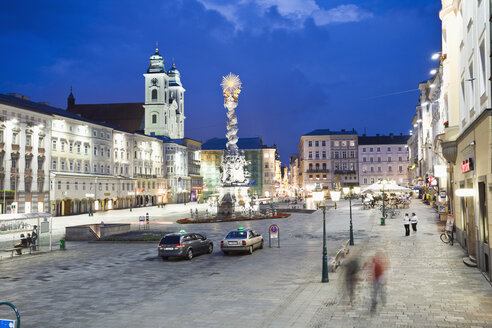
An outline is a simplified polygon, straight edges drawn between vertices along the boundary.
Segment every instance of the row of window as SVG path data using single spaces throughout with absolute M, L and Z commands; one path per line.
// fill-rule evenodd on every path
M 401 156 L 399 156 L 398 159 L 399 162 L 403 162 L 403 157 Z M 387 157 L 387 162 L 392 162 L 392 157 Z M 369 157 L 369 162 L 374 162 L 374 158 L 373 157 Z M 382 158 L 381 157 L 377 157 L 377 162 L 382 162 Z M 365 157 L 363 157 L 362 160 L 362 162 L 367 162 L 367 158 Z M 408 162 L 408 157 L 406 159 Z
M 12 141 L 11 143 L 15 145 L 19 145 L 20 143 L 20 139 L 19 141 L 20 136 L 18 131 L 14 131 L 13 133 L 12 131 Z M 32 134 L 26 133 L 26 140 L 25 145 L 28 146 L 32 146 L 33 142 L 32 138 Z M 39 136 L 38 139 L 38 147 L 43 149 L 44 145 L 44 136 Z M 4 130 L 0 130 L 0 142 L 5 142 L 4 135 Z
M 81 189 L 82 190 L 86 190 L 86 182 L 83 182 L 79 184 L 79 182 L 71 182 L 67 181 L 66 183 L 62 183 L 62 181 L 58 181 L 57 184 L 57 188 L 58 190 L 62 190 L 62 185 L 65 185 L 65 190 L 70 190 L 71 186 L 72 186 L 74 190 L 79 190 L 79 185 Z M 121 190 L 125 192 L 125 186 L 128 191 L 134 190 L 134 184 L 132 183 L 122 183 L 121 186 Z M 99 191 L 103 191 L 103 183 L 99 182 L 98 185 L 98 189 Z M 109 187 L 110 183 L 105 183 L 105 191 L 109 191 L 110 189 Z M 89 185 L 89 189 L 87 190 L 93 190 L 93 183 L 91 182 L 87 185 Z M 115 183 L 111 183 L 111 190 L 115 192 Z M 53 185 L 51 185 L 51 190 L 53 187 Z
M 25 160 L 25 167 L 24 165 L 25 170 L 31 170 L 32 168 L 32 158 L 26 157 Z M 11 163 L 11 168 L 14 169 L 18 169 L 19 158 L 12 158 L 10 159 Z M 37 169 L 42 171 L 44 162 L 44 157 L 39 157 L 38 160 L 38 164 Z M 5 165 L 3 159 L 3 155 L 0 155 L 0 166 L 1 168 L 5 167 Z
M 353 140 L 335 140 L 333 141 L 332 142 L 332 146 L 335 147 L 341 147 L 339 146 L 345 147 L 348 145 L 352 147 L 356 146 L 355 145 L 355 141 Z M 318 147 L 321 145 L 322 147 L 326 147 L 326 142 L 325 140 L 317 141 L 310 141 L 312 140 L 308 141 L 308 147 Z
M 97 129 L 93 129 L 93 137 L 98 137 L 102 139 L 108 139 L 108 141 L 111 137 L 111 135 L 109 132 L 101 131 L 103 130 L 99 131 Z M 61 121 L 60 125 L 60 129 L 57 130 L 63 132 L 65 128 L 65 123 Z M 55 122 L 54 120 L 52 124 L 54 132 L 55 131 L 57 131 L 56 125 L 57 126 L 56 120 Z M 74 132 L 74 128 L 72 125 L 68 125 L 68 128 L 69 132 Z M 83 133 L 85 133 L 85 135 L 89 135 L 89 130 L 87 129 L 83 129 Z M 79 126 L 77 129 L 77 133 L 81 134 L 81 129 Z
M 26 193 L 35 192 L 43 192 L 44 190 L 44 179 L 38 177 L 37 182 L 37 190 L 33 189 L 32 186 L 32 180 L 26 179 L 24 182 L 24 190 Z M 19 179 L 18 177 L 15 179 L 10 179 L 10 190 L 19 191 L 20 189 L 19 183 Z M 5 190 L 4 188 L 5 180 L 1 179 L 0 182 L 0 190 Z
M 367 152 L 368 149 L 368 152 L 374 152 L 374 147 L 371 147 L 367 148 L 363 147 L 362 150 L 362 152 Z M 403 147 L 399 146 L 398 147 L 394 147 L 394 150 L 398 149 L 398 151 L 402 151 L 403 149 Z M 381 152 L 381 147 L 376 147 L 376 152 Z M 392 151 L 392 147 L 387 147 L 387 152 L 391 152 Z
M 399 166 L 398 168 L 398 172 L 402 173 L 403 171 L 403 166 Z M 388 166 L 388 170 L 389 172 L 393 172 L 393 168 L 392 166 Z M 382 167 L 378 166 L 377 168 L 377 172 L 382 172 Z M 365 174 L 367 172 L 367 168 L 364 166 L 362 170 Z M 374 167 L 371 166 L 369 170 L 371 171 L 369 172 L 375 172 Z
M 336 151 L 332 153 L 332 158 L 338 159 L 341 158 L 355 158 L 355 151 L 351 151 L 347 152 L 348 151 L 344 151 L 338 152 L 340 151 Z M 319 150 L 314 152 L 315 159 L 320 159 L 320 154 Z M 321 154 L 321 159 L 326 159 L 326 151 L 322 151 Z M 313 159 L 313 152 L 309 150 L 308 157 L 309 159 Z
M 316 179 L 316 180 L 325 179 L 325 180 L 327 179 L 327 175 L 325 174 L 321 175 L 309 175 L 309 179 L 311 180 Z M 351 176 L 344 176 L 344 180 L 355 180 L 358 178 Z

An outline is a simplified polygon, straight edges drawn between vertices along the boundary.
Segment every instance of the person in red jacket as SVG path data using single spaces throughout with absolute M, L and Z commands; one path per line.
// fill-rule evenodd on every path
M 385 286 L 386 278 L 386 273 L 389 265 L 389 261 L 386 255 L 382 252 L 378 252 L 365 264 L 369 268 L 373 286 L 372 291 L 371 313 L 374 313 L 376 309 L 378 296 L 381 298 L 383 305 L 386 303 Z

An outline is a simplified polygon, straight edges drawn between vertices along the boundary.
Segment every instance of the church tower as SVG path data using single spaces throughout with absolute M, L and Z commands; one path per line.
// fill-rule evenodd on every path
M 177 112 L 178 104 L 174 99 L 170 98 L 170 78 L 165 69 L 164 60 L 157 47 L 155 52 L 150 58 L 150 63 L 146 74 L 144 74 L 145 80 L 145 102 L 144 106 L 145 110 L 145 134 L 159 136 L 164 136 L 172 139 L 183 138 L 183 135 L 179 133 L 179 122 L 184 120 L 181 115 L 179 119 Z
M 184 111 L 184 93 L 186 90 L 184 89 L 180 80 L 180 72 L 176 69 L 175 64 L 173 59 L 172 68 L 167 72 L 169 79 L 169 96 L 172 102 L 175 102 L 177 106 L 176 113 L 177 134 L 179 139 L 184 137 L 184 122 L 185 118 Z

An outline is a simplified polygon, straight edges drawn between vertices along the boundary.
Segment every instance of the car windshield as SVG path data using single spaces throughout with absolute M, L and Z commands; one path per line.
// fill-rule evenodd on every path
M 180 242 L 180 236 L 174 235 L 170 235 L 172 236 L 166 236 L 163 238 L 162 239 L 160 243 L 163 244 L 179 244 Z
M 247 238 L 247 232 L 245 231 L 231 231 L 226 237 L 226 239 L 243 239 Z

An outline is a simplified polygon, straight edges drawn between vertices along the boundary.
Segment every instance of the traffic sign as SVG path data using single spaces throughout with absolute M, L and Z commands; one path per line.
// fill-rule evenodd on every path
M 0 319 L 0 328 L 13 328 L 15 325 L 15 320 Z
M 279 227 L 276 225 L 271 225 L 269 229 L 269 245 L 270 249 L 272 247 L 271 245 L 272 239 L 275 239 L 277 242 L 277 247 L 280 247 L 279 231 Z

